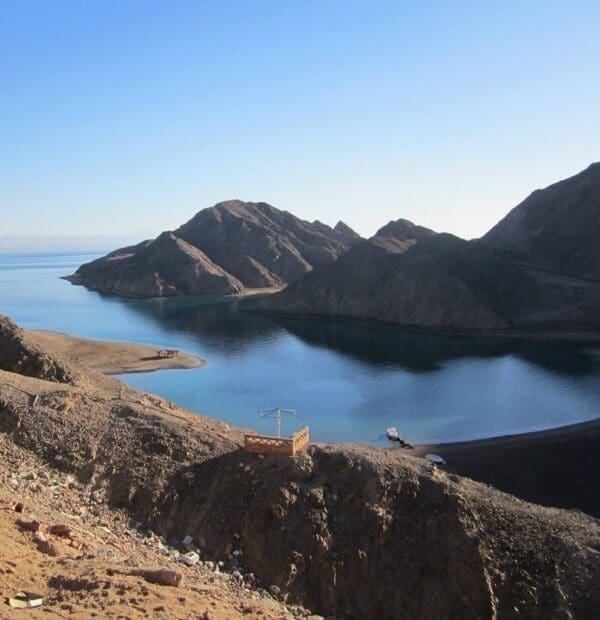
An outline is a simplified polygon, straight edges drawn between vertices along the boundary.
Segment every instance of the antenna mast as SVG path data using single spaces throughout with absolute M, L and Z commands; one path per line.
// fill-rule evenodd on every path
M 284 414 L 296 417 L 298 416 L 297 410 L 286 409 L 278 407 L 278 408 L 267 410 L 263 410 L 259 412 L 259 418 L 274 417 L 276 422 L 277 437 L 281 438 L 281 423 L 283 418 L 282 414 Z

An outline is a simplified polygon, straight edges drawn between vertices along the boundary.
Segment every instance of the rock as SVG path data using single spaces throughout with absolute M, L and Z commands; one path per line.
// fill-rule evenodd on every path
M 183 573 L 167 568 L 161 568 L 159 569 L 144 569 L 140 570 L 136 573 L 140 575 L 150 583 L 175 587 L 179 587 L 182 583 L 183 577 Z
M 40 527 L 40 522 L 35 519 L 27 520 L 29 519 L 18 518 L 16 523 L 21 529 L 33 532 L 37 532 Z
M 57 557 L 63 554 L 62 548 L 60 544 L 54 541 L 48 540 L 46 537 L 39 533 L 37 533 L 33 539 L 38 547 L 38 549 L 44 553 L 53 557 Z
M 270 585 L 268 589 L 271 594 L 275 596 L 279 596 L 281 592 L 281 590 L 278 586 L 274 585 Z
M 56 524 L 52 525 L 48 528 L 48 533 L 58 536 L 66 538 L 74 538 L 74 533 L 71 527 L 65 524 Z

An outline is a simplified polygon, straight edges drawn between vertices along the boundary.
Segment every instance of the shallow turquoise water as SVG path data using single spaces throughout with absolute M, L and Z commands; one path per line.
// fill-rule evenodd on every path
M 275 319 L 239 312 L 236 303 L 225 303 L 212 299 L 132 300 L 100 295 L 59 279 L 93 256 L 32 255 L 28 256 L 0 256 L 0 312 L 9 315 L 24 327 L 55 330 L 91 338 L 123 340 L 178 348 L 204 357 L 209 364 L 203 369 L 168 371 L 122 376 L 130 385 L 159 394 L 190 409 L 264 432 L 274 432 L 273 422 L 257 420 L 258 410 L 280 406 L 299 410 L 300 418 L 284 421 L 284 433 L 307 423 L 315 440 L 384 443 L 385 427 L 394 426 L 412 442 L 455 441 L 543 429 L 597 418 L 600 411 L 600 348 L 564 343 L 528 343 L 484 339 L 410 335 L 334 323 Z

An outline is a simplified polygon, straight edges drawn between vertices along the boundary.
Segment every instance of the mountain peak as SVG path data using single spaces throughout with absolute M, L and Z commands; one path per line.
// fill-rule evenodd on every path
M 436 234 L 433 230 L 417 225 L 406 219 L 401 218 L 399 219 L 390 221 L 390 222 L 378 230 L 375 236 L 378 237 L 391 237 L 400 240 L 419 239 Z

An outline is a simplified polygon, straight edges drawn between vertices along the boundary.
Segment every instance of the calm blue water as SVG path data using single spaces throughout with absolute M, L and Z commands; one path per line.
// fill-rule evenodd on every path
M 128 384 L 160 395 L 193 410 L 263 432 L 274 432 L 273 423 L 256 419 L 258 410 L 278 406 L 300 410 L 300 419 L 284 422 L 284 432 L 308 423 L 313 439 L 384 443 L 384 429 L 392 425 L 413 442 L 455 441 L 542 429 L 598 418 L 600 411 L 600 347 L 556 343 L 527 343 L 402 334 L 335 323 L 271 319 L 237 311 L 237 304 L 198 299 L 162 300 L 134 300 L 103 296 L 59 279 L 93 256 L 31 256 L 0 256 L 0 310 L 26 328 L 52 329 L 90 338 L 131 341 L 181 349 L 204 357 L 209 364 L 203 369 L 170 371 L 122 376 Z

